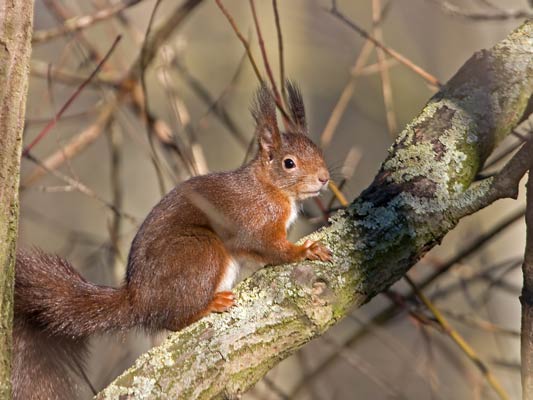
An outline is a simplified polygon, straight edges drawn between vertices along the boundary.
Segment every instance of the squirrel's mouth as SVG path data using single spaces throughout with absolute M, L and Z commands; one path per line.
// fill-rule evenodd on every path
M 319 187 L 316 185 L 310 184 L 303 187 L 304 190 L 299 191 L 298 196 L 301 199 L 305 199 L 307 198 L 319 196 L 321 192 L 327 188 L 327 186 L 325 185 L 320 185 Z
M 318 190 L 304 191 L 300 192 L 300 196 L 298 197 L 303 198 L 315 197 L 318 196 L 320 194 L 321 190 L 320 189 Z

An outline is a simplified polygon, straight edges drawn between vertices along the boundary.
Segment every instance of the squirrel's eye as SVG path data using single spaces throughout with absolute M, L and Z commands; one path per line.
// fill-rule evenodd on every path
M 291 169 L 295 167 L 296 166 L 294 161 L 292 159 L 288 158 L 284 160 L 284 167 L 287 169 Z

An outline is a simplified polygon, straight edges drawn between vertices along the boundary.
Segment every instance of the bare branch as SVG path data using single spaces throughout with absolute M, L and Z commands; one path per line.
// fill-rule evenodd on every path
M 49 122 L 33 140 L 29 145 L 27 145 L 23 151 L 23 156 L 27 155 L 32 148 L 41 140 L 45 137 L 48 132 L 55 126 L 63 114 L 74 101 L 80 94 L 93 78 L 97 75 L 101 68 L 111 55 L 119 42 L 122 36 L 117 36 L 117 37 L 104 57 L 99 63 L 93 71 L 80 85 L 73 93 L 64 104 L 56 114 Z
M 522 389 L 522 396 L 523 400 L 533 400 L 533 174 L 530 169 L 527 185 L 526 231 L 526 246 L 524 260 L 522 267 L 523 275 L 523 286 L 520 300 L 522 307 L 521 336 L 521 367 Z
M 474 350 L 466 341 L 451 325 L 438 309 L 416 286 L 410 278 L 406 274 L 405 278 L 411 287 L 413 291 L 433 315 L 442 327 L 445 333 L 449 335 L 452 340 L 456 343 L 463 352 L 479 369 L 492 388 L 502 400 L 510 400 L 509 396 L 505 391 L 495 376 Z
M 146 67 L 152 62 L 156 55 L 159 48 L 168 38 L 186 19 L 190 14 L 203 0 L 186 0 L 176 8 L 168 18 L 155 30 L 154 34 L 149 37 L 144 45 L 146 50 L 142 55 L 137 58 L 126 75 L 121 82 L 117 84 L 119 88 L 116 98 L 110 102 L 107 106 L 103 107 L 95 122 L 89 127 L 83 131 L 68 144 L 65 149 L 59 150 L 45 160 L 44 164 L 47 168 L 52 169 L 57 168 L 65 162 L 67 157 L 71 157 L 85 149 L 88 145 L 92 143 L 103 133 L 104 129 L 110 121 L 114 114 L 115 109 L 128 99 L 132 98 L 138 110 L 142 110 L 144 106 L 142 93 L 140 96 L 138 82 L 142 68 L 141 63 Z M 24 182 L 24 185 L 29 185 L 39 179 L 47 173 L 45 169 L 36 168 Z M 149 119 L 150 124 L 157 122 Z
M 376 46 L 376 50 L 380 75 L 381 79 L 383 98 L 385 107 L 387 124 L 390 136 L 394 137 L 397 132 L 396 114 L 394 110 L 394 104 L 392 94 L 392 85 L 389 70 L 385 62 L 386 60 L 384 50 Z M 372 3 L 373 14 L 374 36 L 378 41 L 383 42 L 383 33 L 380 22 L 382 18 L 381 11 L 381 0 L 373 0 Z
M 122 1 L 105 9 L 98 10 L 98 11 L 91 15 L 79 16 L 74 17 L 65 21 L 63 25 L 49 30 L 39 31 L 34 32 L 32 40 L 33 44 L 38 43 L 62 36 L 68 33 L 71 33 L 91 26 L 98 22 L 101 22 L 114 16 L 118 13 L 126 9 L 139 3 L 142 0 L 122 0 Z
M 287 103 L 286 99 L 285 82 L 286 78 L 285 77 L 284 56 L 283 45 L 283 37 L 282 35 L 280 19 L 278 7 L 277 0 L 272 1 L 276 27 L 277 35 L 278 46 L 279 64 L 280 82 L 281 88 L 281 94 L 283 97 L 285 104 Z
M 419 75 L 431 85 L 437 87 L 441 86 L 439 80 L 419 66 L 395 50 L 386 46 L 355 23 L 339 11 L 335 4 L 330 11 L 331 15 L 332 15 L 340 20 L 363 37 L 371 42 L 377 47 L 381 49 L 390 56 L 394 58 L 407 67 Z
M 217 5 L 228 21 L 236 35 L 243 45 L 248 56 L 250 62 L 257 77 L 260 82 L 263 82 L 263 79 L 251 50 L 248 40 L 243 35 L 238 28 L 234 19 L 224 6 L 221 0 L 215 0 Z
M 487 12 L 475 12 L 465 11 L 456 5 L 445 0 L 430 0 L 440 6 L 443 12 L 450 15 L 465 18 L 474 21 L 490 21 L 533 18 L 533 12 L 526 10 L 502 10 L 500 9 L 495 12 L 485 13 Z

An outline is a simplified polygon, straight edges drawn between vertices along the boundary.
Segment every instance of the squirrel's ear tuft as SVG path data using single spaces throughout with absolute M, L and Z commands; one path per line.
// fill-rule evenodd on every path
M 272 151 L 281 147 L 281 135 L 278 127 L 276 113 L 276 107 L 273 95 L 270 89 L 263 83 L 258 90 L 251 107 L 251 112 L 256 124 L 256 133 L 261 151 L 266 151 L 270 158 L 272 155 Z
M 295 125 L 295 129 L 297 133 L 307 134 L 307 125 L 305 113 L 305 109 L 301 93 L 299 87 L 293 82 L 287 79 L 286 86 L 288 94 L 289 111 L 292 119 Z

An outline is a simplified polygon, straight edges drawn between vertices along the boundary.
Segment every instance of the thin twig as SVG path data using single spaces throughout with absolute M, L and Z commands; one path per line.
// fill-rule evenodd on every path
M 401 389 L 393 384 L 384 376 L 382 376 L 383 373 L 372 366 L 362 357 L 353 352 L 348 352 L 348 350 L 335 342 L 326 335 L 322 335 L 320 339 L 338 352 L 342 359 L 351 367 L 359 371 L 377 385 L 382 390 L 386 393 L 386 398 L 395 399 L 406 399 L 406 396 L 402 393 Z
M 262 381 L 264 382 L 266 386 L 282 400 L 290 400 L 289 396 L 273 381 L 266 376 L 267 377 L 264 377 Z
M 392 87 L 389 70 L 385 62 L 385 53 L 380 47 L 376 47 L 376 51 L 382 86 L 382 91 L 386 114 L 386 118 L 388 130 L 391 137 L 395 136 L 397 132 L 397 128 L 396 115 L 394 109 L 394 104 L 392 94 Z M 372 0 L 373 33 L 375 38 L 381 42 L 383 41 L 383 33 L 380 22 L 382 17 L 381 12 L 381 4 L 380 0 Z
M 259 81 L 263 83 L 263 79 L 260 73 L 255 60 L 251 52 L 251 49 L 249 43 L 239 30 L 234 19 L 224 6 L 221 0 L 215 0 L 217 5 L 224 15 L 230 24 L 233 30 L 243 45 L 248 56 L 248 58 Z
M 455 311 L 449 310 L 440 310 L 449 317 L 461 322 L 466 325 L 480 329 L 488 332 L 505 335 L 513 337 L 520 337 L 520 332 L 514 329 L 507 328 L 498 325 L 486 320 L 480 318 L 474 315 L 469 315 L 461 314 Z
M 45 169 L 49 173 L 55 176 L 73 187 L 78 191 L 96 200 L 108 208 L 114 213 L 125 218 L 134 224 L 137 224 L 137 219 L 130 214 L 126 213 L 119 209 L 115 207 L 115 205 L 105 200 L 98 195 L 92 190 L 85 185 L 78 181 L 64 174 L 59 171 L 47 168 L 46 165 L 39 160 L 30 153 L 26 153 L 24 157 L 29 160 L 36 164 L 41 168 Z
M 190 115 L 184 102 L 180 97 L 175 89 L 171 87 L 171 82 L 168 71 L 169 67 L 172 63 L 172 51 L 167 47 L 163 47 L 163 53 L 164 65 L 161 69 L 161 73 L 159 77 L 164 87 L 171 108 L 174 115 L 174 119 L 178 124 L 176 131 L 182 130 L 187 137 L 188 141 L 187 150 L 191 166 L 190 172 L 195 175 L 208 173 L 207 165 L 204 153 L 199 143 L 194 126 L 192 127 Z
M 519 182 L 526 173 L 533 165 L 533 137 L 529 136 L 525 141 L 522 146 L 506 164 L 501 169 L 494 177 L 489 192 L 484 200 L 485 206 L 488 205 L 497 200 L 505 198 L 510 198 L 517 199 L 519 188 Z
M 229 91 L 236 83 L 241 73 L 246 57 L 242 57 L 233 76 L 228 85 L 217 98 L 211 95 L 203 82 L 198 79 L 181 63 L 174 59 L 173 65 L 180 73 L 190 87 L 195 93 L 208 107 L 206 114 L 200 118 L 198 125 L 201 125 L 203 119 L 212 113 L 222 122 L 230 133 L 243 148 L 246 148 L 248 144 L 248 139 L 238 126 L 231 116 L 222 104 L 222 99 L 227 95 Z
M 516 142 L 510 145 L 500 154 L 491 160 L 483 166 L 483 170 L 480 174 L 485 170 L 486 170 L 494 166 L 514 152 L 521 147 L 523 143 L 519 141 Z
M 516 262 L 507 266 L 498 276 L 494 277 L 490 274 L 485 274 L 480 277 L 488 282 L 488 285 L 480 295 L 480 299 L 475 303 L 473 304 L 473 308 L 481 307 L 487 304 L 490 299 L 491 295 L 490 291 L 494 288 L 510 293 L 514 297 L 518 297 L 521 289 L 519 285 L 515 285 L 510 283 L 507 283 L 504 279 L 507 275 L 513 272 L 521 266 L 523 262 L 516 261 Z
M 153 61 L 156 56 L 159 49 L 170 36 L 190 15 L 203 0 L 186 0 L 178 5 L 167 19 L 150 34 L 150 25 L 148 28 L 143 44 L 141 53 L 131 67 L 127 78 L 123 80 L 123 85 L 127 87 L 132 96 L 134 105 L 136 109 L 145 120 L 148 125 L 148 132 L 153 133 L 166 145 L 170 145 L 176 152 L 182 161 L 185 167 L 189 168 L 190 164 L 186 159 L 185 154 L 176 144 L 161 140 L 166 137 L 169 139 L 170 135 L 164 135 L 163 129 L 159 130 L 157 129 L 167 125 L 164 122 L 153 117 L 145 102 L 144 92 L 137 82 L 147 68 Z M 161 192 L 163 192 L 163 180 L 161 174 L 163 164 L 161 163 L 157 152 L 151 151 L 150 157 L 155 166 Z
M 359 77 L 372 75 L 380 72 L 380 68 L 378 63 L 373 63 L 375 64 L 369 64 L 360 69 L 357 75 Z M 383 64 L 386 68 L 390 68 L 398 65 L 398 61 L 393 58 L 389 57 L 384 60 Z
M 47 88 L 48 96 L 50 104 L 51 111 L 55 114 L 57 107 L 53 91 L 53 83 L 51 71 L 52 67 L 52 63 L 48 63 L 47 68 L 46 74 Z
M 151 13 L 139 59 L 139 74 L 142 90 L 143 105 L 141 108 L 141 114 L 147 130 L 147 135 L 150 148 L 152 163 L 154 167 L 160 190 L 162 196 L 167 192 L 162 173 L 161 163 L 158 155 L 155 149 L 151 127 L 148 121 L 147 113 L 149 109 L 148 99 L 148 95 L 145 76 L 148 65 L 155 55 L 154 49 L 149 52 L 148 48 L 150 33 L 158 7 L 160 6 L 162 0 L 157 0 Z
M 418 287 L 422 290 L 444 274 L 460 261 L 478 251 L 490 241 L 498 236 L 502 232 L 515 222 L 522 219 L 525 214 L 525 208 L 520 208 L 512 213 L 497 224 L 492 229 L 486 233 L 478 236 L 473 242 L 440 266 L 437 267 L 435 271 L 418 283 Z
M 139 118 L 142 122 L 146 117 L 146 121 L 149 130 L 156 138 L 164 150 L 170 150 L 181 162 L 189 175 L 190 172 L 190 164 L 183 149 L 184 143 L 174 133 L 167 122 L 157 117 L 149 110 L 145 110 L 144 103 L 144 95 L 139 84 L 135 83 L 131 91 L 131 109 Z M 175 167 L 173 172 L 167 175 L 173 183 L 176 180 L 177 171 Z M 154 155 L 149 147 L 146 154 L 153 164 Z M 161 168 L 164 168 L 165 165 L 159 157 Z
M 438 4 L 444 13 L 454 16 L 465 18 L 472 21 L 501 21 L 513 19 L 524 19 L 533 18 L 533 12 L 526 10 L 501 10 L 498 12 L 489 13 L 471 12 L 463 10 L 459 7 L 447 1 L 437 0 L 431 0 L 432 2 Z
M 62 84 L 69 85 L 81 85 L 87 78 L 87 77 L 69 70 L 59 68 L 56 66 L 50 66 L 49 63 L 34 59 L 31 62 L 31 74 L 38 77 L 46 78 L 49 70 L 54 80 L 59 80 Z M 102 71 L 98 77 L 94 77 L 89 83 L 89 85 L 103 85 L 116 88 L 119 82 L 118 77 L 114 77 L 109 73 Z
M 137 83 L 141 64 L 141 57 L 139 56 L 123 79 L 117 84 L 118 90 L 115 100 L 111 101 L 108 105 L 103 107 L 95 123 L 82 132 L 67 145 L 64 152 L 67 156 L 72 157 L 80 152 L 97 139 L 102 133 L 105 127 L 114 115 L 114 111 L 127 99 L 132 99 L 137 110 L 142 110 L 144 102 Z M 182 24 L 191 13 L 203 0 L 186 0 L 178 6 L 150 38 L 148 38 L 149 43 L 145 45 L 146 53 L 143 58 L 145 65 L 153 61 L 158 49 L 164 42 L 174 31 L 178 27 Z M 58 151 L 44 161 L 44 164 L 50 169 L 59 167 L 66 160 L 63 156 L 63 151 Z M 23 185 L 28 185 L 46 174 L 46 169 L 37 167 L 30 175 L 30 177 Z M 151 117 L 150 113 L 148 112 L 149 125 L 154 126 L 154 132 L 160 133 L 155 127 L 159 121 Z M 51 5 L 56 5 L 53 1 L 45 0 Z M 160 139 L 165 135 L 161 135 L 157 137 Z
M 72 359 L 74 363 L 76 368 L 76 372 L 80 375 L 84 382 L 87 384 L 93 395 L 96 395 L 98 392 L 95 387 L 94 385 L 88 376 L 85 371 L 84 365 L 82 365 L 82 363 L 77 357 L 73 357 Z
M 326 148 L 331 142 L 335 132 L 354 92 L 356 80 L 359 72 L 365 65 L 370 55 L 372 48 L 372 43 L 368 40 L 366 40 L 358 56 L 352 69 L 352 74 L 349 80 L 338 99 L 332 111 L 324 129 L 320 136 L 320 143 L 322 148 Z
M 367 327 L 371 330 L 373 339 L 376 339 L 379 343 L 380 348 L 385 349 L 389 353 L 396 356 L 401 364 L 407 367 L 406 370 L 413 369 L 416 374 L 424 381 L 430 381 L 433 390 L 442 392 L 437 398 L 448 398 L 442 394 L 444 388 L 438 386 L 438 382 L 435 381 L 434 371 L 430 371 L 427 367 L 419 364 L 416 361 L 419 356 L 416 352 L 412 352 L 410 349 L 406 348 L 405 344 L 401 342 L 394 331 L 377 326 L 368 320 L 363 320 L 356 312 L 348 315 L 348 319 L 355 321 L 359 327 Z
M 288 117 L 284 109 L 280 95 L 272 72 L 266 51 L 264 40 L 262 35 L 257 16 L 254 0 L 249 0 L 250 5 L 255 26 L 258 37 L 258 42 L 261 52 L 266 72 L 268 77 L 270 81 L 275 100 L 283 114 L 284 118 L 288 120 Z
M 85 36 L 83 31 L 79 31 L 75 32 L 66 32 L 66 35 L 72 38 L 72 42 L 79 54 L 82 61 L 83 65 L 88 65 L 88 61 L 97 62 L 95 61 L 102 58 L 99 52 Z M 71 17 L 71 14 L 65 6 L 57 0 L 43 0 L 43 2 L 56 18 L 62 24 Z M 86 54 L 86 48 L 89 54 Z
M 38 167 L 33 170 L 26 179 L 22 180 L 22 187 L 24 188 L 33 184 L 50 170 L 56 169 L 68 159 L 72 158 L 86 148 L 90 144 L 94 142 L 103 132 L 105 128 L 114 116 L 117 107 L 120 100 L 120 98 L 105 105 L 96 119 L 90 126 L 85 129 L 72 139 L 64 146 L 45 159 L 42 163 L 43 167 Z
M 101 104 L 94 104 L 89 108 L 85 110 L 66 115 L 63 115 L 61 121 L 82 119 L 87 118 L 93 115 L 101 108 Z M 25 128 L 33 125 L 46 124 L 50 122 L 50 118 L 41 117 L 29 118 L 25 119 Z
M 427 297 L 423 294 L 410 278 L 405 274 L 405 279 L 415 294 L 424 304 L 437 320 L 450 337 L 460 348 L 464 353 L 474 364 L 478 368 L 489 384 L 502 400 L 509 400 L 509 397 L 499 382 L 487 366 L 479 357 L 475 351 L 454 328 L 450 325 L 446 319 Z
M 89 76 L 76 90 L 69 98 L 64 104 L 54 117 L 41 131 L 34 139 L 23 151 L 23 155 L 27 155 L 30 150 L 41 140 L 45 137 L 50 130 L 54 127 L 62 115 L 79 95 L 87 85 L 99 72 L 103 65 L 109 58 L 112 53 L 121 39 L 120 34 L 115 40 L 108 51 L 104 57 L 93 71 Z
M 116 209 L 121 209 L 123 204 L 123 189 L 120 177 L 122 168 L 122 142 L 120 129 L 115 121 L 110 127 L 110 132 L 108 136 L 108 141 L 110 152 L 110 177 L 109 177 L 112 196 L 112 203 Z M 116 263 L 117 256 L 120 252 L 120 233 L 122 222 L 121 216 L 114 213 L 109 227 L 110 245 L 109 260 L 108 265 L 113 269 Z
M 401 63 L 419 75 L 431 85 L 439 88 L 443 85 L 437 78 L 395 50 L 386 46 L 360 27 L 354 22 L 348 18 L 337 9 L 334 5 L 332 8 L 328 10 L 330 14 L 339 19 L 366 39 L 371 41 L 375 46 L 380 48 L 390 56 L 396 59 Z
M 283 44 L 283 39 L 280 20 L 278 7 L 277 0 L 273 0 L 272 3 L 274 13 L 278 44 L 279 66 L 281 93 L 285 104 L 287 104 L 285 84 L 286 77 L 285 79 L 284 57 Z
M 341 169 L 342 179 L 337 186 L 337 190 L 342 194 L 342 190 L 347 181 L 351 179 L 361 159 L 361 153 L 355 146 L 350 149 L 347 155 Z M 336 199 L 340 198 L 334 194 L 326 207 L 327 210 L 330 211 Z M 335 188 L 331 190 L 335 193 Z M 341 206 L 346 207 L 346 205 L 341 204 Z
M 344 195 L 338 187 L 334 182 L 330 180 L 328 184 L 329 189 L 333 192 L 334 195 L 338 200 L 341 205 L 341 206 L 346 207 L 350 204 L 349 203 Z M 327 214 L 327 209 L 326 212 Z
M 156 56 L 159 49 L 171 35 L 190 15 L 202 2 L 204 0 L 186 0 L 178 5 L 166 20 L 154 30 L 154 32 L 148 36 L 145 35 L 146 42 L 143 44 L 143 48 L 141 53 L 135 61 L 130 71 L 130 78 L 138 79 L 142 64 L 146 67 L 151 64 Z
M 505 269 L 503 275 L 508 271 L 510 271 L 521 266 L 524 257 L 513 257 L 489 266 L 485 266 L 482 270 L 468 276 L 467 284 L 470 285 L 474 284 L 481 280 L 487 281 L 491 284 L 501 280 L 502 275 L 493 278 L 493 274 L 498 273 L 503 269 Z M 458 282 L 453 282 L 440 286 L 439 284 L 439 288 L 432 293 L 431 297 L 433 301 L 443 298 L 454 293 L 455 290 L 464 288 L 464 284 L 460 281 Z M 480 306 L 480 304 L 474 304 L 474 308 Z
M 122 0 L 122 1 L 109 7 L 109 8 L 99 10 L 93 14 L 90 15 L 78 16 L 66 20 L 62 26 L 56 27 L 48 30 L 36 31 L 33 33 L 32 42 L 35 44 L 65 35 L 65 34 L 74 32 L 91 26 L 98 22 L 103 21 L 112 17 L 125 9 L 137 4 L 142 0 Z
M 163 149 L 169 150 L 178 155 L 179 159 L 183 161 L 183 156 L 179 154 L 180 150 L 173 139 L 172 131 L 165 121 L 156 119 L 148 112 L 148 120 L 152 130 L 161 144 Z M 148 160 L 151 160 L 152 155 L 144 140 L 145 136 L 140 137 L 137 125 L 134 123 L 126 116 L 119 114 L 121 117 L 121 123 L 126 126 L 122 131 L 132 139 L 132 140 L 137 146 L 140 152 L 146 156 Z M 172 167 L 165 163 L 162 163 L 165 172 L 170 181 L 174 182 L 178 182 L 177 172 L 178 172 L 176 168 L 172 169 Z M 138 112 L 136 108 L 133 109 Z

